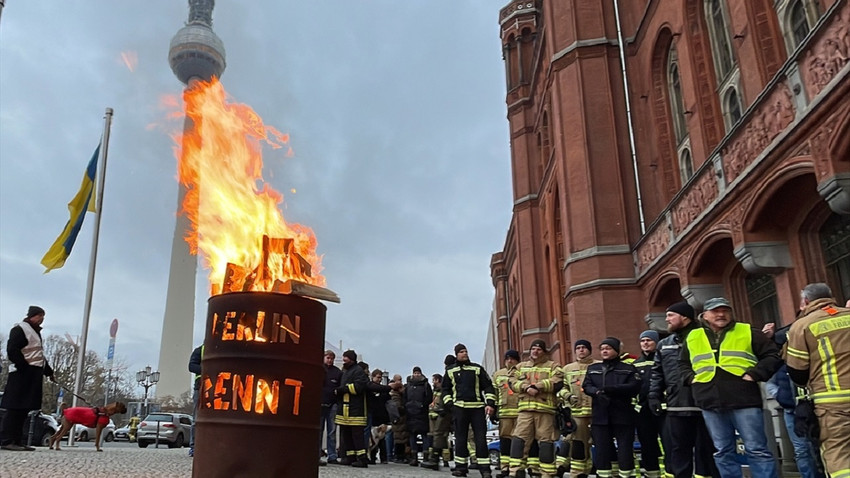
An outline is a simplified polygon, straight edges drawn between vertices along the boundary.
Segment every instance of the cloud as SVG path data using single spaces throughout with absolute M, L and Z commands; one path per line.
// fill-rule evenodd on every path
M 267 123 L 290 135 L 295 156 L 287 158 L 282 150 L 266 153 L 265 179 L 285 195 L 284 214 L 288 221 L 309 225 L 316 232 L 329 286 L 341 295 L 343 303 L 328 305 L 327 340 L 356 348 L 370 364 L 406 374 L 416 364 L 429 373 L 441 371 L 443 357 L 460 340 L 469 346 L 473 359 L 482 355 L 493 294 L 488 268 L 491 254 L 502 248 L 511 210 L 509 147 L 497 20 L 498 6 L 483 0 L 455 3 L 449 12 L 430 3 L 374 0 L 362 2 L 217 2 L 213 24 L 227 51 L 227 68 L 221 80 L 235 100 L 251 105 Z M 168 42 L 187 17 L 184 1 L 72 3 L 31 0 L 4 8 L 0 33 L 1 84 L 0 119 L 0 314 L 4 330 L 20 319 L 31 302 L 47 308 L 46 334 L 80 334 L 93 222 L 89 217 L 67 266 L 44 276 L 38 261 L 68 219 L 65 205 L 77 190 L 84 166 L 101 135 L 104 107 L 115 108 L 88 347 L 104 355 L 112 317 L 121 321 L 115 353 L 133 368 L 156 366 L 177 197 L 176 169 L 162 95 L 180 95 L 181 87 L 167 65 Z M 193 344 L 202 341 L 206 307 L 206 273 L 199 271 Z M 131 50 L 139 61 L 132 72 L 116 58 Z

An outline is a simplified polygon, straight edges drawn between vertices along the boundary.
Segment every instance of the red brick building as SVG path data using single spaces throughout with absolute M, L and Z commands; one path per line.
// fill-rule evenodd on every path
M 850 297 L 850 1 L 837 0 L 513 0 L 500 11 L 501 38 L 505 62 L 507 117 L 510 123 L 514 210 L 503 251 L 492 255 L 491 273 L 495 290 L 495 333 L 499 357 L 508 347 L 526 351 L 533 339 L 544 338 L 563 364 L 572 360 L 572 342 L 583 337 L 596 345 L 608 334 L 621 338 L 627 351 L 638 352 L 638 334 L 649 326 L 663 330 L 664 311 L 671 303 L 686 299 L 699 310 L 706 298 L 723 295 L 732 300 L 738 319 L 760 326 L 766 322 L 789 323 L 794 317 L 801 289 L 807 282 L 826 281 L 842 302 Z

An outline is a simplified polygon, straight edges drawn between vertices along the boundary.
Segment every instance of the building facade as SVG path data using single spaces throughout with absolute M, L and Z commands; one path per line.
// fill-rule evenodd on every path
M 507 117 L 510 125 L 514 207 L 503 251 L 492 256 L 498 354 L 511 347 L 526 352 L 532 339 L 545 339 L 562 364 L 572 360 L 573 341 L 584 337 L 595 345 L 608 335 L 622 338 L 625 351 L 638 352 L 638 334 L 649 326 L 663 331 L 666 306 L 686 299 L 699 310 L 707 298 L 723 295 L 732 301 L 737 318 L 759 327 L 768 321 L 786 325 L 795 318 L 802 286 L 813 281 L 828 282 L 841 302 L 850 299 L 850 23 L 850 1 L 841 0 L 513 0 L 499 12 L 505 66 Z

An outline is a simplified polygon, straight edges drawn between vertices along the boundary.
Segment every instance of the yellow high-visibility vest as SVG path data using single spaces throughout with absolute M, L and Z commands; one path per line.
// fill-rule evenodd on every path
M 690 355 L 691 364 L 695 374 L 693 383 L 708 383 L 714 378 L 717 366 L 736 376 L 743 376 L 749 368 L 754 366 L 759 362 L 752 349 L 752 330 L 748 323 L 736 323 L 733 328 L 727 331 L 719 347 L 719 353 L 711 347 L 705 329 L 696 329 L 688 334 L 686 341 Z

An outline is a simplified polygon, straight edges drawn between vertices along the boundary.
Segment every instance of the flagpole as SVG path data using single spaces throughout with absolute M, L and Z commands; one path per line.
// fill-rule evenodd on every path
M 81 392 L 81 386 L 82 382 L 90 315 L 96 266 L 99 231 L 102 212 L 103 196 L 110 130 L 113 112 L 113 108 L 106 108 L 103 134 L 99 162 L 96 192 L 96 204 L 95 221 L 85 300 L 82 330 L 78 351 L 77 368 L 72 405 L 77 406 L 77 397 Z M 69 433 L 69 443 L 73 445 L 74 433 Z

